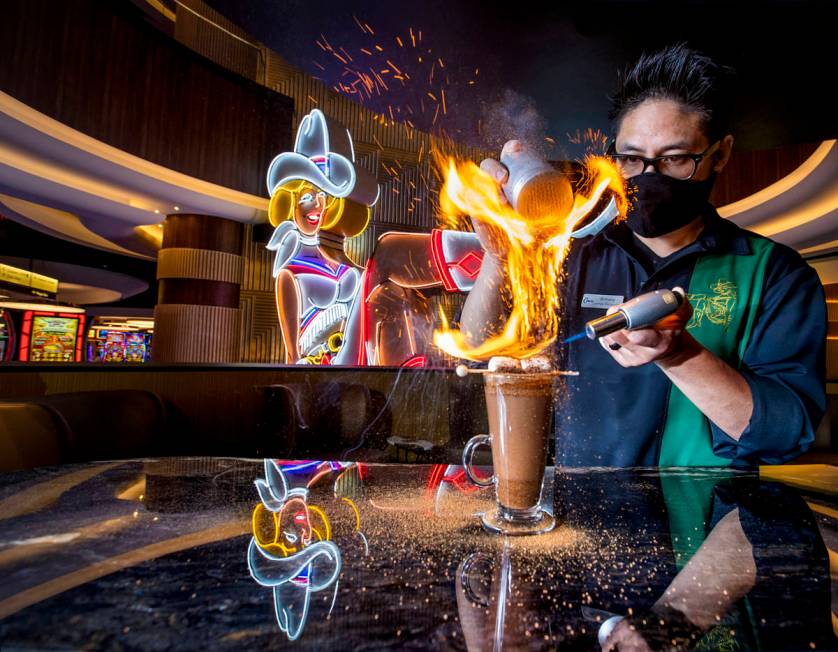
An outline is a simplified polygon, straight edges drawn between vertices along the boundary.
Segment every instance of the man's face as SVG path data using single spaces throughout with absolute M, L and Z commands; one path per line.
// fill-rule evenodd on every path
M 623 154 L 634 154 L 648 158 L 679 154 L 698 154 L 707 149 L 710 144 L 704 132 L 700 115 L 685 109 L 677 102 L 665 99 L 656 99 L 643 102 L 623 117 L 616 139 L 616 152 Z M 718 157 L 711 155 L 702 159 L 693 177 L 694 180 L 703 180 L 708 178 L 715 168 L 720 169 Z

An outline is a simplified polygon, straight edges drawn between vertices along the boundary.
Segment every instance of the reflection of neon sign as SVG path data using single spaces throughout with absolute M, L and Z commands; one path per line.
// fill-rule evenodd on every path
M 432 494 L 446 485 L 452 486 L 462 493 L 469 494 L 479 491 L 479 488 L 469 481 L 462 466 L 437 464 L 432 466 L 427 485 L 428 494 Z
M 340 550 L 332 540 L 332 526 L 324 509 L 308 503 L 308 489 L 302 487 L 290 488 L 282 467 L 274 460 L 264 460 L 265 477 L 255 481 L 261 501 L 252 512 L 252 537 L 248 549 L 248 568 L 253 579 L 261 585 L 272 588 L 276 620 L 281 630 L 293 641 L 301 635 L 308 617 L 311 594 L 328 589 L 334 584 L 334 592 L 329 613 L 337 597 L 338 579 L 342 564 Z M 352 465 L 330 462 L 299 462 L 285 465 L 287 471 L 313 471 L 317 474 L 308 482 L 309 487 L 325 473 L 344 471 Z M 354 502 L 345 496 L 340 499 L 352 509 L 356 531 L 366 547 L 366 539 L 360 531 L 360 514 Z
M 298 461 L 279 463 L 284 474 L 305 473 L 310 471 L 319 470 L 323 467 L 327 467 L 333 471 L 339 471 L 353 466 L 353 463 L 330 461 L 327 462 L 315 460 L 304 460 Z

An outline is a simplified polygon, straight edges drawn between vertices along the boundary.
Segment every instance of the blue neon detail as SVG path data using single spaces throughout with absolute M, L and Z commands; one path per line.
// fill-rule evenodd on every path
M 324 462 L 320 461 L 308 461 L 296 465 L 288 466 L 281 466 L 284 473 L 306 471 L 315 468 Z
M 301 326 L 304 327 L 308 325 L 314 317 L 319 311 L 319 308 L 312 306 L 302 317 L 301 322 Z

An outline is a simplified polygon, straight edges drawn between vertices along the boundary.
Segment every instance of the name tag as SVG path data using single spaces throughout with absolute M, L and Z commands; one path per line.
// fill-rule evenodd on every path
M 585 293 L 582 298 L 581 307 L 585 308 L 606 309 L 614 305 L 620 304 L 624 302 L 624 297 L 619 295 L 589 294 Z

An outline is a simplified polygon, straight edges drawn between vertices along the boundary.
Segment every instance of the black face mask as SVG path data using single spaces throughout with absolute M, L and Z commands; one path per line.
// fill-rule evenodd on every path
M 627 216 L 627 225 L 636 234 L 645 237 L 656 237 L 664 235 L 684 226 L 697 218 L 708 202 L 715 180 L 716 174 L 712 174 L 708 179 L 700 181 L 676 179 L 659 173 L 644 173 L 627 179 L 627 186 L 632 194 L 630 198 L 630 206 Z

